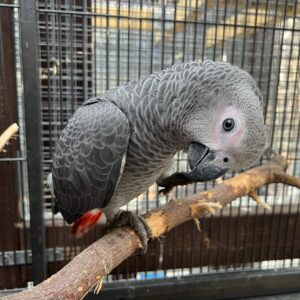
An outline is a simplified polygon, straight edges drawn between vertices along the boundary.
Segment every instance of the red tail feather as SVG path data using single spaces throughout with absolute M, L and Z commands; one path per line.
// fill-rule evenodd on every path
M 77 239 L 81 237 L 85 234 L 93 227 L 98 223 L 99 224 L 106 224 L 106 218 L 104 214 L 101 210 L 97 209 L 93 210 L 89 211 L 84 214 L 78 219 L 74 222 L 71 229 L 71 233 L 75 235 Z

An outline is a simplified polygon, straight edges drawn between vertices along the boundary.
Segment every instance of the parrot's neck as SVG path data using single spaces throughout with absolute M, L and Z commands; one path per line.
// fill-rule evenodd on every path
M 171 75 L 162 70 L 161 72 L 150 75 L 139 80 L 115 88 L 105 92 L 104 96 L 108 99 L 116 104 L 126 115 L 133 131 L 139 133 L 142 131 L 144 135 L 151 134 L 158 134 L 160 139 L 164 141 L 166 147 L 177 150 L 185 150 L 187 147 L 188 139 L 185 134 L 185 126 L 187 119 L 191 117 L 192 110 L 190 106 L 185 103 L 189 100 L 184 97 L 178 97 L 176 91 L 180 88 L 182 91 L 183 82 L 179 80 L 174 80 Z

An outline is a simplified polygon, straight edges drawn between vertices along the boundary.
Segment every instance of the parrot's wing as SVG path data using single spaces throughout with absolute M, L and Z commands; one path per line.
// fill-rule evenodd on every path
M 64 129 L 58 142 L 53 160 L 53 182 L 56 199 L 56 205 L 55 210 L 60 211 L 68 223 L 72 223 L 85 212 L 95 208 L 105 207 L 111 199 L 115 188 L 123 171 L 129 138 L 130 130 L 128 120 L 122 111 L 114 104 L 104 100 L 95 99 L 87 102 L 82 107 L 77 110 Z

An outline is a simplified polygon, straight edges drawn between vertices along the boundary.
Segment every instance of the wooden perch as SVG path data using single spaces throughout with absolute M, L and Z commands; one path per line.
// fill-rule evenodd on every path
M 1 134 L 0 139 L 0 152 L 5 151 L 4 147 L 7 145 L 9 140 L 15 136 L 18 131 L 18 125 L 15 123 L 14 123 L 10 126 Z
M 33 288 L 22 292 L 5 297 L 2 299 L 80 299 L 93 287 L 97 285 L 96 289 L 101 290 L 103 277 L 108 274 L 123 261 L 135 252 L 140 245 L 139 239 L 129 227 L 123 227 L 114 230 L 91 245 L 78 255 L 66 266 L 47 280 Z M 285 159 L 280 156 L 275 156 L 266 164 L 249 170 L 233 178 L 224 181 L 209 191 L 205 191 L 197 194 L 190 195 L 182 199 L 174 200 L 165 205 L 153 210 L 144 216 L 153 232 L 153 237 L 159 237 L 177 226 L 190 219 L 197 219 L 201 216 L 210 213 L 217 209 L 226 205 L 238 197 L 245 195 L 251 195 L 255 200 L 259 202 L 255 191 L 262 186 L 272 183 L 283 183 L 300 188 L 300 179 L 289 175 L 285 173 L 287 166 Z

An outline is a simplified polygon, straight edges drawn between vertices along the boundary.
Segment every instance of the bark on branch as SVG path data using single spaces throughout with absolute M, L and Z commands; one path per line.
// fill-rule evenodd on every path
M 45 281 L 32 289 L 19 293 L 5 297 L 4 299 L 80 299 L 94 286 L 98 284 L 98 289 L 101 289 L 102 278 L 109 273 L 124 260 L 134 253 L 140 245 L 139 239 L 131 229 L 127 227 L 123 227 L 114 230 L 91 245 L 78 255 L 67 265 L 61 270 Z M 259 203 L 261 201 L 256 194 L 256 190 L 261 187 L 271 183 L 283 183 L 300 188 L 300 179 L 289 175 L 285 173 L 287 166 L 285 159 L 280 156 L 275 156 L 266 164 L 249 170 L 233 178 L 224 181 L 211 190 L 191 195 L 181 199 L 171 201 L 167 204 L 151 211 L 145 217 L 152 230 L 154 237 L 158 237 L 190 219 L 197 219 L 202 215 L 213 212 L 213 210 L 226 205 L 238 197 L 245 195 L 250 195 L 253 199 Z

